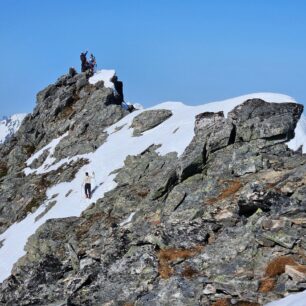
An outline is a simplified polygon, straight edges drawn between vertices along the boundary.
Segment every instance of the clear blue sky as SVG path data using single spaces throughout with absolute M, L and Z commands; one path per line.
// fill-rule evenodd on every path
M 99 68 L 114 68 L 124 83 L 126 100 L 149 106 L 168 100 L 182 101 L 188 104 L 198 104 L 253 92 L 262 91 L 281 92 L 292 96 L 302 103 L 306 103 L 306 0 L 137 0 L 97 1 L 85 0 L 1 0 L 0 21 L 0 36 L 1 40 L 0 57 L 0 115 L 7 115 L 18 112 L 30 112 L 35 104 L 35 96 L 38 91 L 54 81 L 72 66 L 79 68 L 79 55 L 81 50 L 88 49 L 96 55 Z

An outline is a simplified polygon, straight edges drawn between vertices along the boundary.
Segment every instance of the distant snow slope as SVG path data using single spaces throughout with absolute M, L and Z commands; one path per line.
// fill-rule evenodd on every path
M 260 98 L 268 102 L 296 102 L 292 98 L 284 95 L 268 93 L 256 93 L 222 101 L 196 106 L 188 106 L 178 102 L 168 102 L 157 105 L 150 109 L 169 109 L 174 115 L 158 126 L 145 132 L 139 137 L 132 137 L 133 131 L 130 127 L 134 117 L 144 110 L 137 110 L 105 130 L 109 135 L 107 141 L 94 152 L 67 158 L 54 164 L 53 153 L 58 144 L 67 134 L 53 140 L 46 146 L 32 156 L 27 162 L 27 166 L 47 149 L 49 155 L 43 164 L 37 169 L 26 168 L 24 172 L 28 175 L 33 172 L 44 173 L 58 169 L 63 163 L 82 158 L 88 159 L 89 163 L 79 170 L 72 181 L 61 183 L 52 187 L 47 190 L 47 199 L 36 212 L 28 215 L 23 221 L 14 224 L 0 236 L 0 241 L 4 240 L 3 246 L 0 250 L 0 282 L 9 276 L 13 265 L 19 258 L 25 254 L 24 247 L 29 236 L 33 234 L 40 225 L 50 218 L 61 218 L 73 216 L 79 216 L 82 211 L 87 208 L 89 204 L 96 201 L 109 191 L 116 187 L 114 180 L 115 174 L 111 174 L 114 170 L 123 166 L 126 156 L 139 154 L 152 144 L 162 144 L 157 151 L 162 155 L 176 151 L 180 156 L 194 136 L 194 126 L 195 116 L 202 112 L 209 111 L 213 112 L 224 111 L 225 115 L 235 107 L 250 98 Z M 85 172 L 90 172 L 95 171 L 95 182 L 97 189 L 91 200 L 83 198 L 83 191 L 81 187 Z M 297 137 L 289 145 L 294 149 L 306 142 L 305 119 L 298 126 L 296 132 Z M 49 202 L 56 200 L 56 204 L 42 217 L 35 222 L 36 217 L 44 211 Z M 132 222 L 133 214 L 126 220 L 121 220 L 122 227 L 128 222 Z M 90 81 L 94 82 L 103 77 L 96 74 Z M 104 81 L 109 78 L 110 74 L 103 74 Z
M 15 133 L 19 128 L 22 122 L 26 115 L 27 114 L 15 114 L 8 118 L 6 118 L 0 121 L 0 144 L 1 144 Z

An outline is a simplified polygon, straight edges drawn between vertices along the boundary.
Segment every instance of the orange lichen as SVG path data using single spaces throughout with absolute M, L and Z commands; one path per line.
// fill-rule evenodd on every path
M 229 300 L 230 299 L 220 299 L 218 300 L 211 305 L 213 306 L 231 306 L 231 304 Z
M 306 266 L 302 265 L 294 265 L 293 267 L 298 271 L 302 273 L 306 273 Z
M 94 214 L 93 214 L 88 218 L 83 221 L 79 226 L 76 232 L 76 236 L 79 241 L 83 236 L 87 234 L 92 226 L 97 222 L 98 222 L 106 217 L 106 215 L 102 212 L 98 212 Z
M 229 299 L 220 299 L 213 303 L 212 306 L 243 306 L 259 306 L 261 305 L 255 302 L 239 301 L 238 303 L 234 304 L 231 303 Z
M 228 187 L 221 192 L 217 197 L 209 199 L 207 202 L 207 203 L 211 205 L 217 202 L 225 199 L 235 194 L 242 186 L 241 182 L 237 180 L 222 180 L 221 183 L 228 184 Z
M 271 183 L 267 183 L 265 186 L 267 187 L 265 188 L 272 189 L 280 182 L 273 182 Z
M 59 119 L 63 119 L 71 116 L 71 115 L 75 114 L 75 111 L 73 107 L 71 106 L 66 106 L 60 113 L 58 117 Z
M 266 278 L 262 280 L 261 279 L 259 289 L 258 291 L 262 293 L 267 293 L 273 290 L 275 286 L 276 282 L 277 281 L 273 278 Z
M 153 225 L 160 225 L 161 223 L 161 221 L 159 220 L 150 220 L 149 222 Z
M 144 198 L 149 194 L 150 190 L 149 189 L 146 189 L 138 191 L 136 193 L 139 197 Z
M 171 263 L 172 263 L 178 260 L 184 260 L 194 256 L 199 253 L 202 249 L 202 246 L 198 246 L 191 249 L 178 249 L 172 248 L 166 249 L 162 249 L 158 251 L 157 255 L 159 262 L 159 273 L 162 278 L 167 279 L 172 276 L 174 272 L 172 266 L 171 268 Z
M 198 275 L 199 272 L 190 266 L 188 265 L 187 264 L 184 268 L 184 269 L 181 275 L 186 278 L 191 278 L 197 275 Z
M 288 256 L 281 256 L 272 260 L 267 266 L 265 272 L 265 276 L 270 277 L 274 277 L 281 274 L 285 272 L 285 266 L 288 265 L 295 265 L 297 264 L 293 258 Z

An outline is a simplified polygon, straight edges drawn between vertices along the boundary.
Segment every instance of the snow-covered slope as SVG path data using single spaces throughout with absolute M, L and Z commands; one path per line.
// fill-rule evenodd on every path
M 306 291 L 299 293 L 290 295 L 287 297 L 283 299 L 276 301 L 270 303 L 265 306 L 305 306 L 306 304 Z
M 0 144 L 13 135 L 19 128 L 22 122 L 26 115 L 27 114 L 15 114 L 8 118 L 6 118 L 0 121 Z
M 194 121 L 197 114 L 207 111 L 224 111 L 225 115 L 235 107 L 250 98 L 260 98 L 269 102 L 296 102 L 292 98 L 284 95 L 268 93 L 256 93 L 222 101 L 196 106 L 188 106 L 178 102 L 165 102 L 150 109 L 167 109 L 172 111 L 173 115 L 162 124 L 144 133 L 139 137 L 132 137 L 133 131 L 130 127 L 134 117 L 144 110 L 139 110 L 132 113 L 106 130 L 109 135 L 107 141 L 94 152 L 67 158 L 54 164 L 53 153 L 58 144 L 67 134 L 55 139 L 31 157 L 27 162 L 28 167 L 33 160 L 41 155 L 44 151 L 49 150 L 49 155 L 41 166 L 37 169 L 26 168 L 24 172 L 28 175 L 33 172 L 44 173 L 57 169 L 66 162 L 82 158 L 90 160 L 88 164 L 82 167 L 71 182 L 60 183 L 48 189 L 46 202 L 35 212 L 27 216 L 23 221 L 14 224 L 0 236 L 0 241 L 4 241 L 3 246 L 0 250 L 0 282 L 9 276 L 13 265 L 25 252 L 24 246 L 29 236 L 33 234 L 40 225 L 50 218 L 62 218 L 72 216 L 79 216 L 82 211 L 87 208 L 90 203 L 94 202 L 116 186 L 114 180 L 115 174 L 111 174 L 114 170 L 123 166 L 126 156 L 139 154 L 152 144 L 162 144 L 158 151 L 162 155 L 174 151 L 181 155 L 194 136 Z M 97 189 L 91 200 L 84 199 L 81 187 L 85 172 L 90 172 L 95 171 L 95 182 Z M 301 145 L 306 144 L 306 138 L 305 117 L 297 126 L 295 139 L 288 144 L 291 148 L 296 149 Z M 91 78 L 91 83 L 102 79 L 105 81 L 110 80 L 112 74 L 102 73 Z M 51 199 L 57 203 L 42 217 L 37 220 L 37 216 L 43 213 Z

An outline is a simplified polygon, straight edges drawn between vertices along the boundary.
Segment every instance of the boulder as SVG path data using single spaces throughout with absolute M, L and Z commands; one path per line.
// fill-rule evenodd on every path
M 133 136 L 139 136 L 144 132 L 149 130 L 159 125 L 172 116 L 172 112 L 170 110 L 160 109 L 158 110 L 151 110 L 145 111 L 136 116 L 133 120 L 132 125 L 131 123 L 131 128 L 133 128 Z
M 259 139 L 265 139 L 275 142 L 286 142 L 293 138 L 294 134 L 294 130 L 303 110 L 303 105 L 292 103 L 268 103 L 259 99 L 252 99 L 246 101 L 229 112 L 228 117 L 236 126 L 236 138 L 240 141 L 249 141 Z

